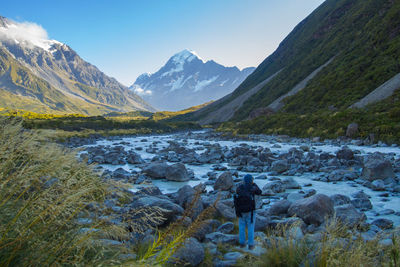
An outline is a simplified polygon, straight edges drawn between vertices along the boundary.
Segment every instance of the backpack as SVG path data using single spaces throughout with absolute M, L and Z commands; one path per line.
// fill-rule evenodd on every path
M 238 188 L 237 192 L 234 196 L 234 202 L 236 214 L 239 215 L 242 213 L 250 212 L 254 210 L 255 210 L 255 201 L 254 194 L 249 190 L 242 184 Z

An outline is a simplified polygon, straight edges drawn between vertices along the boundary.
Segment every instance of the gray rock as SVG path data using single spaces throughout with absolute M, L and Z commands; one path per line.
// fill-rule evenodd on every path
M 201 223 L 199 227 L 197 227 L 193 235 L 193 237 L 194 237 L 201 241 L 204 241 L 206 235 L 214 232 L 214 230 L 218 228 L 221 224 L 220 220 L 210 219 Z
M 375 220 L 371 223 L 371 224 L 375 225 L 384 230 L 386 229 L 390 229 L 393 228 L 393 221 L 392 221 L 388 219 L 380 218 Z
M 355 207 L 351 204 L 345 204 L 343 205 L 337 206 L 335 207 L 336 217 L 343 223 L 351 227 L 353 227 L 361 224 L 365 222 L 366 220 L 366 215 L 363 213 L 357 211 Z
M 354 206 L 362 211 L 366 211 L 372 209 L 372 204 L 370 200 L 366 198 L 355 198 L 357 199 L 353 199 L 351 202 Z
M 206 243 L 207 241 L 212 242 L 216 244 L 219 243 L 235 245 L 238 241 L 238 235 L 226 234 L 224 234 L 220 232 L 215 232 L 213 233 L 207 234 L 205 237 L 205 238 Z
M 225 234 L 229 234 L 233 232 L 234 228 L 234 224 L 232 222 L 228 222 L 223 224 L 217 228 L 217 231 Z
M 353 198 L 360 199 L 368 199 L 371 197 L 367 194 L 362 190 L 361 190 L 356 192 L 351 195 Z
M 139 154 L 132 151 L 130 152 L 129 153 L 126 158 L 127 163 L 132 164 L 140 164 L 144 163 L 144 161 Z
M 172 220 L 175 216 L 177 216 L 182 215 L 184 211 L 182 207 L 176 204 L 169 200 L 153 196 L 144 196 L 146 197 L 141 197 L 135 201 L 130 204 L 131 208 L 136 209 L 142 208 L 145 207 L 159 207 L 163 217 L 168 221 Z
M 227 172 L 222 173 L 217 179 L 214 185 L 214 190 L 229 191 L 234 185 L 234 183 L 231 172 L 227 171 Z
M 373 190 L 376 191 L 385 191 L 385 184 L 383 180 L 379 179 L 375 180 L 371 183 L 371 185 Z
M 187 181 L 190 179 L 188 172 L 184 164 L 182 163 L 178 163 L 168 166 L 168 167 L 165 175 L 167 180 L 172 181 L 182 182 Z
M 335 194 L 331 196 L 330 197 L 334 204 L 334 206 L 339 206 L 352 203 L 351 202 L 351 199 L 347 196 L 339 194 Z
M 348 125 L 346 132 L 346 136 L 352 138 L 357 137 L 359 133 L 359 125 L 356 123 L 352 123 Z
M 226 253 L 223 257 L 224 257 L 224 260 L 232 261 L 236 262 L 240 259 L 244 257 L 244 255 L 242 253 L 238 252 L 230 252 Z
M 202 244 L 195 238 L 190 238 L 186 239 L 184 243 L 175 253 L 172 258 L 176 260 L 178 264 L 188 264 L 191 266 L 198 266 L 204 260 L 205 254 L 204 248 Z
M 142 194 L 151 196 L 155 196 L 162 195 L 162 193 L 160 189 L 156 186 L 148 186 L 150 187 L 145 187 L 141 189 L 136 193 L 138 194 Z
M 185 207 L 187 202 L 192 199 L 195 194 L 196 191 L 189 185 L 186 185 L 182 187 L 177 191 L 177 196 L 176 200 L 179 205 L 183 207 Z
M 370 155 L 368 156 L 364 163 L 364 164 L 361 176 L 364 179 L 369 181 L 373 181 L 379 179 L 392 178 L 396 177 L 394 172 L 393 169 L 391 162 L 385 159 L 383 155 L 377 152 Z
M 216 205 L 216 209 L 219 215 L 229 220 L 233 220 L 237 217 L 236 216 L 235 212 L 233 208 L 226 205 L 221 202 L 218 202 Z
M 273 194 L 277 193 L 281 193 L 285 191 L 285 188 L 281 181 L 273 181 L 273 182 L 266 183 L 262 189 L 262 195 L 270 195 L 272 191 Z
M 298 200 L 302 199 L 306 197 L 309 197 L 299 193 L 293 192 L 294 193 L 289 193 L 286 198 L 288 201 L 293 202 L 297 201 Z M 308 195 L 310 196 L 316 193 L 314 192 L 315 193 Z M 311 190 L 313 190 L 312 188 Z
M 336 157 L 339 159 L 347 160 L 351 160 L 354 159 L 354 152 L 350 149 L 346 147 L 344 148 L 343 148 L 336 152 Z
M 296 216 L 301 218 L 305 223 L 310 224 L 320 225 L 324 222 L 326 217 L 332 216 L 334 213 L 334 205 L 332 200 L 328 196 L 321 194 L 317 194 L 307 198 L 293 202 L 289 209 L 287 213 L 291 216 Z
M 267 218 L 258 214 L 254 214 L 255 222 L 255 231 L 265 231 L 269 226 L 270 220 Z
M 271 171 L 274 171 L 278 173 L 282 173 L 288 170 L 289 169 L 289 165 L 287 161 L 288 160 L 277 160 L 279 161 L 274 161 L 271 166 Z
M 143 171 L 146 175 L 152 178 L 158 179 L 165 178 L 166 176 L 167 170 L 169 166 L 166 163 L 154 162 L 152 163 L 151 163 L 144 168 Z
M 301 189 L 301 186 L 291 177 L 287 177 L 283 179 L 282 178 L 282 183 L 285 188 L 288 189 Z
M 280 215 L 287 214 L 288 210 L 292 203 L 293 202 L 291 202 L 287 200 L 283 200 L 276 202 L 270 207 L 269 212 L 270 215 Z

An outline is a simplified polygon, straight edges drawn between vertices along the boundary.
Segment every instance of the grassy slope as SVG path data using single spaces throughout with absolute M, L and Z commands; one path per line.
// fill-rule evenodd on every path
M 98 115 L 119 109 L 110 105 L 104 104 L 92 99 L 99 93 L 97 89 L 92 87 L 86 86 L 75 82 L 74 85 L 76 90 L 88 91 L 88 102 L 80 98 L 66 95 L 52 86 L 46 81 L 36 76 L 27 68 L 23 66 L 9 55 L 5 50 L 0 49 L 0 74 L 2 81 L 6 84 L 0 91 L 1 96 L 0 105 L 3 107 L 29 110 L 38 112 L 64 113 L 76 113 Z

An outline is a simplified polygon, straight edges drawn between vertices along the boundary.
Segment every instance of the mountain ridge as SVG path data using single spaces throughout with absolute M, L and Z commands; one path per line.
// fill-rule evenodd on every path
M 14 75 L 19 76 L 18 70 L 23 70 L 27 79 L 31 79 L 30 84 L 35 84 L 36 92 L 26 88 L 30 92 L 29 96 L 35 98 L 47 108 L 40 108 L 35 110 L 62 112 L 81 112 L 88 115 L 97 115 L 114 111 L 130 111 L 141 110 L 154 111 L 154 109 L 125 86 L 121 84 L 114 78 L 108 77 L 95 66 L 85 61 L 71 48 L 67 45 L 54 40 L 48 40 L 46 35 L 29 35 L 30 27 L 39 27 L 15 22 L 0 16 L 0 51 L 3 56 L 0 63 L 2 67 L 0 72 L 2 76 L 8 76 L 11 72 L 11 65 L 15 70 Z M 58 107 L 42 101 L 37 81 L 46 82 L 50 85 L 50 91 L 56 91 L 65 96 L 65 102 L 61 97 L 57 97 Z M 2 77 L 2 89 L 8 91 L 9 96 L 17 93 L 10 88 L 15 89 L 17 78 Z M 17 35 L 27 30 L 26 36 Z M 70 108 L 63 108 L 67 101 Z M 26 91 L 21 97 L 26 97 L 28 93 Z M 26 109 L 26 107 L 22 106 L 19 108 Z M 24 77 L 18 77 L 19 81 Z M 41 30 L 38 28 L 34 33 Z M 29 84 L 27 80 L 25 87 Z M 9 73 L 6 68 L 10 69 Z M 8 81 L 7 85 L 4 81 Z
M 186 49 L 175 54 L 155 73 L 145 73 L 139 76 L 130 88 L 136 92 L 152 105 L 161 110 L 181 110 L 191 106 L 199 105 L 219 98 L 233 91 L 254 69 L 252 66 L 241 70 L 235 66 L 231 67 L 227 67 L 217 63 L 213 60 L 204 61 L 196 52 Z

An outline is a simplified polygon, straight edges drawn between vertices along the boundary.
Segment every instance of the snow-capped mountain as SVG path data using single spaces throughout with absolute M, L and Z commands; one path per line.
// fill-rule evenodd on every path
M 241 71 L 236 67 L 226 67 L 217 63 L 213 60 L 205 61 L 193 51 L 188 50 L 184 50 L 172 56 L 160 70 L 153 74 L 146 73 L 139 76 L 130 88 L 136 93 L 141 96 L 154 107 L 160 110 L 166 110 L 175 111 L 202 104 L 209 101 L 218 99 L 230 93 L 239 86 L 242 82 L 255 68 L 246 68 Z
M 113 111 L 154 110 L 151 106 L 144 102 L 143 99 L 113 78 L 107 76 L 96 67 L 85 61 L 71 48 L 67 45 L 55 40 L 50 40 L 47 36 L 47 32 L 40 26 L 34 23 L 26 22 L 16 22 L 0 16 L 0 107 L 6 107 L 30 110 L 40 112 L 81 113 L 91 115 L 96 115 Z

